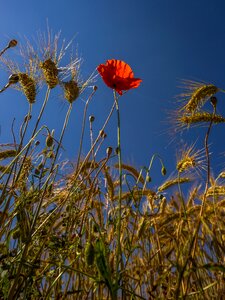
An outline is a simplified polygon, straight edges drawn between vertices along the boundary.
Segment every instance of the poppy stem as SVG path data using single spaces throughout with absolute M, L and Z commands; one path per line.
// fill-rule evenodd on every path
M 122 161 L 121 148 L 120 119 L 120 115 L 118 99 L 115 89 L 114 91 L 114 98 L 117 114 L 117 147 L 119 171 L 119 189 L 118 202 L 119 200 L 118 207 L 118 215 L 117 234 L 117 252 L 116 261 L 117 283 L 121 275 L 120 274 L 119 269 L 120 265 L 122 262 L 121 243 L 120 239 L 121 237 L 121 224 L 122 204 Z

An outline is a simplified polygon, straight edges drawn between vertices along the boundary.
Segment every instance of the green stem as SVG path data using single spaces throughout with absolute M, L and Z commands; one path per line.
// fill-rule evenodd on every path
M 120 265 L 122 262 L 121 244 L 120 240 L 121 236 L 121 224 L 122 204 L 122 164 L 121 145 L 121 141 L 120 122 L 120 115 L 118 99 L 116 93 L 115 89 L 114 91 L 114 99 L 116 108 L 117 116 L 117 139 L 118 155 L 119 175 L 119 195 L 118 199 L 119 203 L 118 210 L 118 217 L 117 236 L 117 251 L 116 262 L 117 282 L 118 280 L 120 275 L 119 270 Z

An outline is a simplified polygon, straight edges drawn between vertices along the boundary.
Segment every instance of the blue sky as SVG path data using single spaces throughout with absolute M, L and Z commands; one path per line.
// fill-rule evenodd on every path
M 201 149 L 203 145 L 202 139 L 205 129 L 192 130 L 179 136 L 172 142 L 168 134 L 162 134 L 168 131 L 168 111 L 176 108 L 175 96 L 183 91 L 178 88 L 180 79 L 194 79 L 213 83 L 219 87 L 225 87 L 225 78 L 224 74 L 225 66 L 225 23 L 224 19 L 225 7 L 225 1 L 193 0 L 189 1 L 173 0 L 168 1 L 156 0 L 116 0 L 112 1 L 102 0 L 64 0 L 44 1 L 13 0 L 2 3 L 0 17 L 0 47 L 3 48 L 12 37 L 20 40 L 20 36 L 35 37 L 38 31 L 46 31 L 46 19 L 54 32 L 62 31 L 62 37 L 70 40 L 75 34 L 74 46 L 78 45 L 78 50 L 84 61 L 81 71 L 85 79 L 101 63 L 113 58 L 126 61 L 133 69 L 136 77 L 142 78 L 143 82 L 138 89 L 130 91 L 120 99 L 121 108 L 123 161 L 139 166 L 148 165 L 151 156 L 157 152 L 163 157 L 169 173 L 173 168 L 171 162 L 175 161 L 176 149 L 180 149 L 181 139 L 195 142 L 197 138 Z M 14 116 L 18 127 L 27 110 L 27 104 L 23 96 L 14 90 L 1 95 L 0 107 L 1 143 L 12 141 L 10 129 Z M 66 150 L 65 156 L 73 160 L 77 154 L 84 101 L 77 101 L 74 105 L 72 116 L 64 141 L 64 146 Z M 94 114 L 96 118 L 95 126 L 96 134 L 113 102 L 113 95 L 111 90 L 105 86 L 99 77 L 96 84 L 99 88 L 90 106 L 88 114 Z M 50 129 L 55 128 L 57 135 L 66 112 L 67 105 L 53 91 L 53 96 L 48 106 L 43 122 L 49 125 Z M 220 154 L 224 151 L 224 127 L 220 124 L 213 132 L 211 141 Z M 107 130 L 108 137 L 104 147 L 111 146 L 116 147 L 116 119 L 112 118 Z M 218 94 L 219 101 L 218 108 L 220 113 L 225 113 L 223 106 L 223 94 Z M 0 80 L 2 87 L 7 79 L 6 73 L 0 70 Z M 89 143 L 88 137 L 84 148 L 88 151 Z

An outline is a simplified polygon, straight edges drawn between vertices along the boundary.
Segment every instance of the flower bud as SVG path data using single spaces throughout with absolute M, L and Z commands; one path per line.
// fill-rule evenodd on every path
M 49 134 L 48 135 L 46 139 L 46 145 L 47 147 L 51 147 L 53 145 L 53 141 L 54 141 L 52 136 Z
M 28 122 L 27 121 L 31 120 L 32 116 L 27 114 L 24 118 L 24 122 Z
M 97 91 L 98 87 L 95 85 L 94 87 L 93 85 L 93 90 L 96 91 Z
M 162 175 L 165 176 L 167 172 L 165 167 L 163 166 L 161 170 Z
M 112 153 L 112 147 L 108 147 L 106 150 L 107 155 L 109 158 Z
M 17 40 L 13 39 L 9 42 L 8 47 L 8 48 L 15 47 L 17 44 L 18 43 Z
M 152 180 L 150 176 L 148 174 L 146 177 L 146 182 L 151 182 Z
M 89 117 L 89 122 L 91 123 L 95 121 L 95 117 L 92 115 L 90 116 Z
M 210 101 L 214 108 L 215 106 L 216 108 L 217 102 L 217 98 L 214 96 L 213 95 L 210 99 Z
M 103 131 L 105 130 L 100 130 L 100 132 L 99 133 L 102 138 L 106 138 L 107 136 L 107 134 Z

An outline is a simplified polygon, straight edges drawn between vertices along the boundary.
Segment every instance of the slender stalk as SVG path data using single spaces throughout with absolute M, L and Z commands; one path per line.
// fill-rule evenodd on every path
M 93 96 L 96 91 L 97 90 L 93 90 L 93 91 L 89 97 L 88 98 L 85 105 L 83 116 L 82 128 L 80 142 L 78 154 L 78 156 L 76 170 L 76 172 L 79 166 L 81 153 L 82 149 L 84 134 L 85 129 L 86 117 L 88 106 Z
M 118 282 L 120 275 L 120 271 L 122 270 L 119 271 L 122 260 L 121 241 L 120 242 L 121 236 L 121 225 L 122 205 L 122 164 L 121 145 L 121 134 L 120 127 L 121 129 L 120 122 L 120 113 L 118 100 L 115 89 L 114 92 L 114 100 L 116 108 L 117 116 L 117 146 L 118 156 L 119 176 L 119 186 L 118 205 L 118 216 L 117 235 L 117 249 L 116 262 L 117 282 Z

